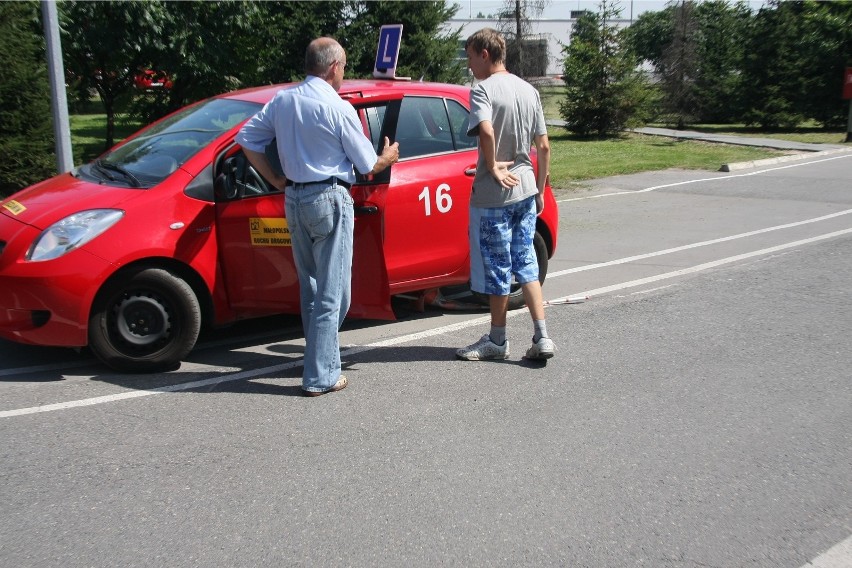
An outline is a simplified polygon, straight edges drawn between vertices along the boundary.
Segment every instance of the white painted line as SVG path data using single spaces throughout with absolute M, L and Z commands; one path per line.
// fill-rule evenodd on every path
M 847 234 L 852 233 L 852 228 L 850 228 L 788 243 L 717 260 L 679 270 L 609 286 L 582 292 L 579 294 L 592 297 L 611 292 L 639 286 L 706 270 L 727 264 L 792 248 Z M 561 297 L 553 301 L 561 301 Z
M 86 399 L 6 411 L 0 411 L 0 418 L 6 418 L 100 404 L 172 392 L 177 392 L 206 387 L 228 382 L 275 374 L 281 371 L 303 366 L 301 359 L 282 364 L 230 374 L 225 374 L 212 378 L 148 390 L 137 390 Z M 591 290 L 551 301 L 557 303 L 565 303 L 576 296 L 591 297 L 698 272 L 723 265 L 792 248 L 851 233 L 851 228 L 821 235 L 706 263 L 680 270 Z M 353 347 L 340 352 L 342 357 L 349 356 L 379 348 L 407 343 L 468 328 L 487 324 L 491 317 L 487 315 L 481 317 L 365 345 Z M 526 309 L 509 311 L 509 318 L 528 314 Z
M 272 374 L 285 370 L 302 366 L 303 362 L 299 360 L 278 365 L 220 376 L 213 378 L 146 390 L 133 390 L 121 393 L 46 405 L 6 411 L 0 411 L 0 418 L 12 417 L 100 404 L 172 392 L 177 392 L 210 386 L 226 382 L 250 378 L 267 374 Z
M 852 535 L 824 553 L 805 564 L 800 568 L 852 568 Z
M 548 273 L 547 278 L 552 278 L 600 268 L 622 264 L 696 248 L 720 243 L 753 236 L 778 230 L 786 229 L 826 220 L 852 213 L 852 209 L 850 209 L 819 217 L 757 230 L 739 234 L 681 246 L 605 262 L 587 265 L 570 269 Z
M 655 190 L 710 181 L 714 181 L 752 176 L 774 171 L 814 164 L 844 158 L 852 157 L 852 153 L 839 156 L 831 157 L 823 159 L 766 169 L 748 173 L 695 179 L 654 186 L 638 190 L 631 190 L 588 196 L 569 198 L 557 200 L 557 203 L 561 203 L 591 199 L 595 199 L 623 195 L 632 195 L 650 192 Z

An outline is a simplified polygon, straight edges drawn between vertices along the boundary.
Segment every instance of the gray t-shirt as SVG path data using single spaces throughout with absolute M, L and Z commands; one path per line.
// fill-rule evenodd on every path
M 470 96 L 471 112 L 469 116 L 468 135 L 477 136 L 480 122 L 491 121 L 494 130 L 496 146 L 496 160 L 515 162 L 509 169 L 521 179 L 520 184 L 510 189 L 503 188 L 487 169 L 481 151 L 479 155 L 470 203 L 474 207 L 488 208 L 497 207 L 520 201 L 537 193 L 536 178 L 530 156 L 530 149 L 535 136 L 547 134 L 543 110 L 538 92 L 532 85 L 511 73 L 497 73 L 477 84 L 472 90 Z

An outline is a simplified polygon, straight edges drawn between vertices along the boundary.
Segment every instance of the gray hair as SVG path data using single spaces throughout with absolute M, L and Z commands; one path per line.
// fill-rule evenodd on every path
M 342 60 L 344 56 L 344 51 L 341 45 L 335 39 L 328 37 L 323 37 L 314 40 L 310 43 L 306 51 L 305 62 L 305 70 L 306 74 L 320 77 L 324 77 L 333 63 Z

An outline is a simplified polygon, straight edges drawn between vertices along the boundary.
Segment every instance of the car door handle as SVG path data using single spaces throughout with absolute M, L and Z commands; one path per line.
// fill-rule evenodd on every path
M 474 167 L 465 169 L 464 174 L 467 176 L 471 177 L 475 176 L 476 172 L 476 168 Z
M 370 206 L 355 206 L 354 211 L 356 215 L 373 215 L 378 213 L 378 207 L 372 205 Z

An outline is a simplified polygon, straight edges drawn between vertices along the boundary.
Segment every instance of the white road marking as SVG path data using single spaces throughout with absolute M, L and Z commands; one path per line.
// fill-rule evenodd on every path
M 843 155 L 831 157 L 823 159 L 755 171 L 753 172 L 708 178 L 703 178 L 688 180 L 644 188 L 639 190 L 629 190 L 589 196 L 576 197 L 557 200 L 557 203 L 563 203 L 591 199 L 595 199 L 623 195 L 632 195 L 654 191 L 660 189 L 710 181 L 714 181 L 752 176 L 774 171 L 814 164 L 844 158 L 852 157 L 852 153 Z
M 847 234 L 852 233 L 852 228 L 829 233 L 751 252 L 724 258 L 687 268 L 627 282 L 581 292 L 580 295 L 592 297 L 627 288 L 639 286 L 706 270 L 727 264 L 792 248 Z M 563 298 L 559 298 L 553 301 L 559 302 Z
M 852 568 L 852 535 L 822 554 L 802 566 L 801 568 Z
M 6 418 L 100 404 L 166 393 L 183 391 L 211 386 L 223 383 L 274 374 L 304 365 L 300 359 L 282 364 L 217 376 L 217 377 L 147 390 L 135 390 L 104 396 L 33 407 L 4 411 L 0 411 L 0 418 Z M 852 233 L 850 228 L 726 258 L 675 271 L 595 289 L 553 300 L 554 303 L 565 303 L 571 297 L 591 297 L 694 273 L 739 261 L 817 242 L 834 237 Z M 379 348 L 407 343 L 468 328 L 487 324 L 491 317 L 487 315 L 481 317 L 365 345 L 352 347 L 341 352 L 342 358 Z M 508 313 L 509 318 L 527 314 L 524 308 Z
M 637 261 L 658 256 L 725 242 L 770 232 L 827 220 L 852 213 L 852 209 L 823 216 L 757 230 L 739 234 L 681 246 L 605 262 L 587 265 L 546 274 L 548 278 L 552 278 L 585 271 Z

